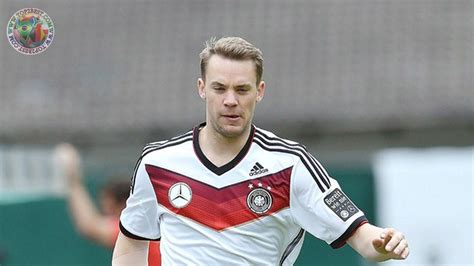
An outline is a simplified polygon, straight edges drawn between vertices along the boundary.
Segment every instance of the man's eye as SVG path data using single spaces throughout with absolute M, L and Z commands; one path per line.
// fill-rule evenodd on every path
M 223 91 L 225 89 L 222 87 L 214 87 L 215 90 L 219 91 Z

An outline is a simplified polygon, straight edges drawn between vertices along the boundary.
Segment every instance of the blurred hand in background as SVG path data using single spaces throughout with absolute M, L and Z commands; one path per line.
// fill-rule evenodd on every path
M 110 249 L 113 249 L 119 232 L 120 215 L 126 204 L 130 189 L 130 183 L 128 179 L 124 178 L 112 178 L 105 183 L 101 188 L 99 192 L 99 200 L 100 210 L 94 203 L 91 196 L 88 192 L 84 183 L 82 160 L 78 150 L 72 145 L 68 143 L 61 143 L 56 146 L 55 151 L 55 158 L 57 166 L 67 180 L 67 196 L 70 215 L 76 228 L 81 235 L 97 243 Z M 161 257 L 159 247 L 159 242 L 151 241 L 149 247 L 148 260 L 151 265 L 161 265 Z

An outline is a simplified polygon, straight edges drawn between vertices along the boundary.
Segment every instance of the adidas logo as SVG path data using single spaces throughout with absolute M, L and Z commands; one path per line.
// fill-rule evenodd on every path
M 249 176 L 252 176 L 268 172 L 268 169 L 264 168 L 262 165 L 257 162 L 256 162 L 252 169 L 250 171 Z

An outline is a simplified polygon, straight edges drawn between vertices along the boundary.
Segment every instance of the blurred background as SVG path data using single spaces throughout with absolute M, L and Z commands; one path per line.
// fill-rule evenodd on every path
M 210 0 L 157 1 L 93 0 L 1 0 L 0 5 L 0 28 L 6 29 L 8 21 L 15 12 L 26 7 L 40 8 L 52 18 L 55 28 L 54 42 L 44 53 L 31 56 L 20 54 L 11 47 L 5 35 L 0 43 L 0 265 L 110 265 L 111 252 L 84 239 L 75 230 L 69 217 L 64 194 L 64 182 L 58 174 L 51 159 L 54 145 L 65 140 L 77 146 L 84 160 L 85 183 L 93 196 L 108 176 L 129 175 L 145 143 L 169 138 L 186 131 L 204 120 L 204 106 L 197 94 L 196 81 L 200 74 L 198 55 L 209 37 L 241 36 L 262 49 L 265 61 L 263 77 L 267 85 L 265 98 L 257 107 L 255 124 L 279 135 L 303 143 L 340 183 L 345 191 L 375 224 L 396 227 L 407 234 L 412 252 L 405 263 L 384 263 L 384 265 L 473 265 L 474 82 L 474 2 L 470 0 L 293 0 L 224 1 Z M 348 247 L 333 251 L 327 244 L 307 234 L 297 265 L 370 265 Z

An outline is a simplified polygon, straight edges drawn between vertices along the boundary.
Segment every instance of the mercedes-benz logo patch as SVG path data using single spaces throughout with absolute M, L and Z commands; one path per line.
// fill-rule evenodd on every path
M 249 193 L 247 197 L 247 204 L 250 209 L 255 213 L 260 214 L 262 214 L 266 212 L 271 208 L 272 204 L 272 197 L 270 193 L 266 190 L 261 188 L 256 188 Z
M 169 200 L 172 205 L 176 208 L 183 208 L 187 206 L 190 202 L 192 198 L 192 193 L 191 189 L 186 183 L 180 182 L 179 182 L 170 187 L 168 194 Z

